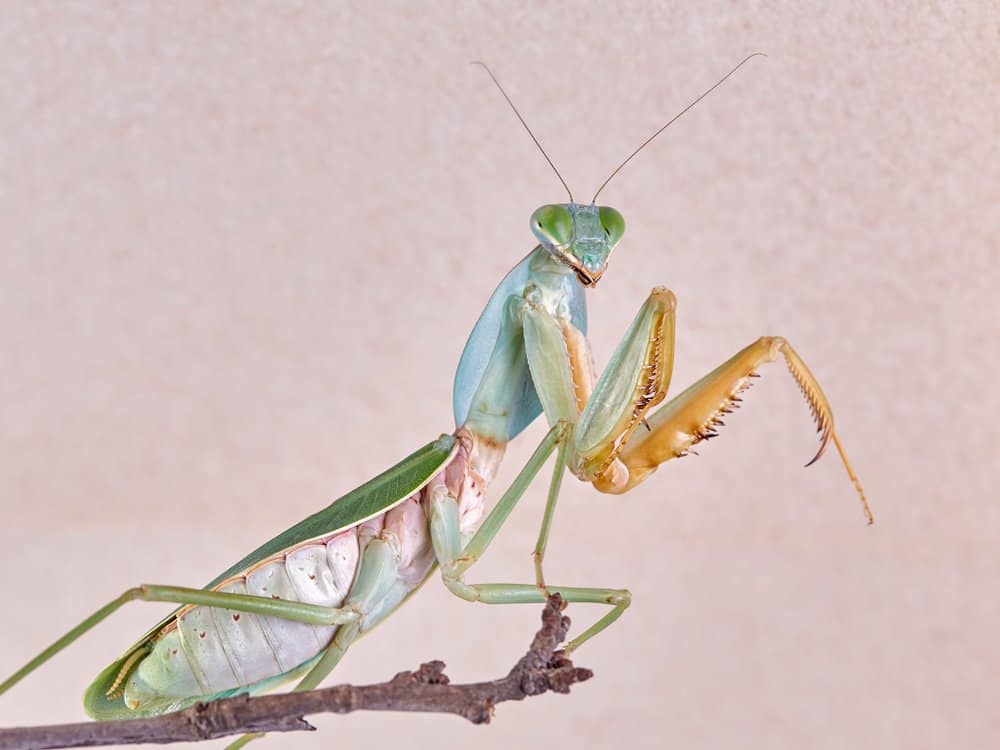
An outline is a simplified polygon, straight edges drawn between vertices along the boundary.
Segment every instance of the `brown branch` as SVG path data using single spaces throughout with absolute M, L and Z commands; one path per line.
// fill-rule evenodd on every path
M 38 750 L 54 748 L 199 741 L 235 734 L 315 730 L 303 716 L 320 713 L 348 713 L 359 710 L 446 713 L 458 715 L 476 724 L 489 723 L 496 704 L 549 692 L 569 693 L 571 685 L 591 678 L 591 670 L 576 667 L 557 649 L 568 631 L 569 619 L 561 614 L 564 605 L 559 595 L 553 595 L 542 612 L 542 625 L 527 652 L 505 677 L 487 682 L 450 685 L 441 661 L 426 662 L 416 672 L 401 672 L 388 682 L 363 686 L 342 685 L 305 692 L 253 697 L 244 696 L 196 704 L 184 710 L 153 718 L 0 729 L 0 750 Z

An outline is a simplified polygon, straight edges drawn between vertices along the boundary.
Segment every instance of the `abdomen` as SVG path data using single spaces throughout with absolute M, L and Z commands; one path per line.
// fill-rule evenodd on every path
M 477 529 L 483 516 L 485 490 L 502 456 L 503 446 L 480 447 L 469 435 L 453 459 L 430 483 L 387 512 L 329 536 L 310 540 L 264 559 L 213 586 L 211 590 L 288 600 L 335 608 L 361 601 L 359 626 L 362 634 L 390 614 L 430 574 L 435 562 L 428 524 L 427 499 L 433 487 L 445 485 L 449 493 L 459 498 L 463 536 L 468 537 Z M 122 667 L 123 683 L 112 690 L 124 690 L 123 703 L 138 715 L 161 713 L 198 701 L 243 692 L 262 692 L 303 674 L 336 635 L 338 626 L 313 626 L 276 617 L 202 606 L 184 606 L 151 638 L 145 654 Z M 374 601 L 367 596 L 352 602 L 359 570 L 369 544 L 377 538 L 393 551 L 395 566 L 392 582 Z
M 129 709 L 142 711 L 143 704 L 200 697 L 211 697 L 295 676 L 295 671 L 317 657 L 334 636 L 338 626 L 313 626 L 276 617 L 199 606 L 182 608 L 158 633 L 148 654 L 137 664 L 125 683 L 124 700 Z M 349 598 L 359 563 L 369 542 L 377 536 L 389 542 L 397 558 L 396 580 L 384 597 L 400 601 L 422 582 L 433 567 L 433 553 L 422 503 L 422 492 L 382 515 L 324 539 L 308 542 L 266 560 L 216 586 L 212 590 L 280 599 L 338 608 Z M 363 623 L 366 629 L 376 624 L 370 620 Z M 379 611 L 391 610 L 384 601 Z

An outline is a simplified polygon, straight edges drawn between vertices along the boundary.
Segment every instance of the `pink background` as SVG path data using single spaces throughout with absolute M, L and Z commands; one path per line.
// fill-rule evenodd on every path
M 549 573 L 557 582 L 630 587 L 634 608 L 578 656 L 598 677 L 572 694 L 503 706 L 489 729 L 447 718 L 382 715 L 316 718 L 321 735 L 272 738 L 270 747 L 529 747 L 828 748 L 988 748 L 1000 746 L 1000 503 L 996 498 L 1000 159 L 997 155 L 1000 18 L 993 3 L 894 4 L 893 9 L 731 3 L 563 4 L 70 3 L 6 3 L 0 11 L 0 555 L 0 673 L 7 674 L 87 612 L 139 581 L 199 585 L 260 542 L 451 427 L 450 382 L 464 339 L 496 281 L 533 245 L 526 219 L 537 205 L 565 198 L 557 182 L 474 59 L 489 61 L 571 185 L 584 197 L 647 135 L 750 51 L 767 51 L 678 123 L 622 172 L 601 197 L 623 211 L 630 226 L 591 302 L 592 343 L 602 364 L 651 285 L 667 284 L 679 295 L 678 390 L 763 332 L 788 336 L 823 383 L 879 522 L 869 530 L 835 455 L 804 471 L 815 441 L 807 410 L 783 367 L 768 368 L 720 439 L 621 498 L 571 483 L 558 510 Z M 448 595 L 435 579 L 407 607 L 349 653 L 334 681 L 378 681 L 429 658 L 445 658 L 456 680 L 486 679 L 507 670 L 535 630 L 537 609 L 472 607 Z M 93 675 L 169 608 L 134 604 L 0 700 L 0 725 L 80 719 L 80 694 Z M 513 516 L 475 578 L 527 581 L 542 497 L 538 489 Z M 537 424 L 512 447 L 503 485 L 543 431 Z M 580 605 L 569 612 L 582 625 L 598 614 Z

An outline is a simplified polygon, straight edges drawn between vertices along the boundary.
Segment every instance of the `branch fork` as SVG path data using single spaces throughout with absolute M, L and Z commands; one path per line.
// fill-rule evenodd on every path
M 0 750 L 39 750 L 55 748 L 200 741 L 236 734 L 316 730 L 304 716 L 322 713 L 346 714 L 356 711 L 402 711 L 455 714 L 479 725 L 491 722 L 497 704 L 550 692 L 568 693 L 573 685 L 593 677 L 591 670 L 574 666 L 559 647 L 568 632 L 570 620 L 561 613 L 566 604 L 557 593 L 549 598 L 542 614 L 542 624 L 528 650 L 506 676 L 492 681 L 453 685 L 445 673 L 445 663 L 436 660 L 422 664 L 417 670 L 400 672 L 387 682 L 363 686 L 343 685 L 303 692 L 254 697 L 242 696 L 193 705 L 185 710 L 151 718 L 0 729 Z

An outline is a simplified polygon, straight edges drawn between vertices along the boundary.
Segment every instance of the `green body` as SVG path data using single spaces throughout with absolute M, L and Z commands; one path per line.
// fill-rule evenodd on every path
M 457 449 L 456 440 L 452 435 L 443 435 L 437 440 L 428 444 L 378 476 L 338 499 L 322 510 L 301 521 L 262 545 L 208 583 L 203 590 L 212 590 L 224 581 L 237 577 L 259 563 L 304 543 L 331 536 L 388 512 L 419 491 L 454 458 Z M 124 704 L 122 695 L 110 700 L 106 694 L 114 681 L 120 678 L 123 666 L 136 652 L 147 649 L 168 624 L 175 620 L 180 607 L 157 624 L 100 674 L 88 688 L 84 697 L 85 709 L 90 716 L 99 719 L 125 718 L 174 710 L 200 699 L 211 699 L 220 695 L 192 696 L 187 700 L 151 704 L 141 711 L 130 709 Z M 260 692 L 293 678 L 310 666 L 311 659 L 290 672 L 278 674 L 263 683 L 227 692 Z
M 631 603 L 627 589 L 552 585 L 546 581 L 541 567 L 562 478 L 567 468 L 602 492 L 624 493 L 700 441 L 714 436 L 758 367 L 782 355 L 810 404 L 822 432 L 822 447 L 832 438 L 871 520 L 864 495 L 834 432 L 832 413 L 819 385 L 788 343 L 780 337 L 762 337 L 652 413 L 666 397 L 673 365 L 675 296 L 664 287 L 653 288 L 598 379 L 587 340 L 584 288 L 596 285 L 624 231 L 624 220 L 614 208 L 572 202 L 542 206 L 531 215 L 531 229 L 539 244 L 500 283 L 474 327 L 459 363 L 454 392 L 455 434 L 442 436 L 369 482 L 262 545 L 200 589 L 154 585 L 134 587 L 94 613 L 0 684 L 1 694 L 130 600 L 170 602 L 180 605 L 99 675 L 84 695 L 87 712 L 100 719 L 154 715 L 220 696 L 265 691 L 291 678 L 302 677 L 295 690 L 310 690 L 326 677 L 353 642 L 394 610 L 438 564 L 445 587 L 461 599 L 487 604 L 540 603 L 556 592 L 568 602 L 607 604 L 609 610 L 566 645 L 567 654 L 615 621 Z M 552 453 L 556 459 L 534 555 L 535 579 L 533 583 L 469 583 L 464 576 L 484 552 Z M 551 429 L 487 516 L 483 500 L 507 443 L 543 412 Z M 186 674 L 172 658 L 185 646 Z M 293 634 L 316 640 L 315 648 Z M 271 590 L 257 583 L 279 581 Z

